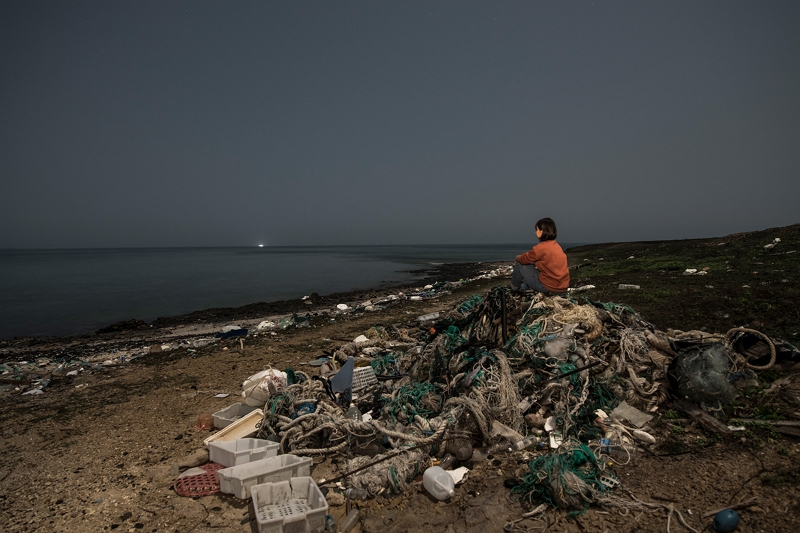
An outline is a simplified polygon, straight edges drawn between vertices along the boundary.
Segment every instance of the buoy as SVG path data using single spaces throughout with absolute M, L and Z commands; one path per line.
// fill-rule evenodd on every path
M 714 517 L 712 525 L 715 532 L 720 533 L 730 533 L 736 530 L 739 522 L 739 516 L 734 510 L 726 509 L 717 513 Z

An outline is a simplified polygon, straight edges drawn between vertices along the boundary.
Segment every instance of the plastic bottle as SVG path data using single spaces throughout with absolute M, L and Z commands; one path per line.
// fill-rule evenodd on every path
M 337 525 L 335 520 L 331 515 L 327 515 L 325 518 L 325 531 L 328 532 L 334 532 L 336 531 L 336 527 Z
M 340 531 L 343 533 L 347 533 L 354 528 L 357 523 L 358 523 L 360 512 L 359 508 L 353 508 L 347 515 L 344 520 L 341 524 Z
M 487 454 L 492 455 L 497 454 L 503 452 L 508 452 L 514 450 L 514 446 L 508 439 L 504 439 L 492 446 L 487 449 Z
M 445 454 L 440 462 L 439 467 L 445 470 L 449 469 L 455 461 L 455 457 L 448 453 L 446 454 Z
M 637 451 L 635 445 L 622 443 L 618 441 L 605 438 L 601 438 L 600 441 L 600 453 L 605 455 L 610 458 L 611 462 L 621 465 L 625 465 L 631 463 L 635 458 Z
M 370 498 L 368 491 L 361 489 L 354 488 L 350 488 L 345 491 L 345 495 L 347 499 L 362 500 L 366 500 Z
M 348 410 L 345 415 L 347 418 L 359 421 L 362 421 L 362 414 L 358 408 L 352 404 Z
M 528 436 L 521 440 L 514 443 L 514 449 L 518 451 L 528 448 L 537 444 L 541 440 L 535 436 Z
M 454 495 L 454 483 L 452 477 L 439 466 L 434 466 L 427 468 L 423 475 L 423 485 L 429 493 L 439 500 L 446 500 Z

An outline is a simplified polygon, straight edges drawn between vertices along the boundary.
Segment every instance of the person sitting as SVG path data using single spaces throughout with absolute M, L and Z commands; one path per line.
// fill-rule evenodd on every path
M 533 246 L 531 250 L 517 256 L 512 272 L 511 285 L 512 290 L 533 290 L 547 295 L 556 294 L 560 295 L 566 292 L 570 282 L 570 278 L 566 254 L 556 241 L 557 231 L 555 223 L 551 218 L 543 218 L 537 222 L 535 227 L 536 235 L 540 242 Z

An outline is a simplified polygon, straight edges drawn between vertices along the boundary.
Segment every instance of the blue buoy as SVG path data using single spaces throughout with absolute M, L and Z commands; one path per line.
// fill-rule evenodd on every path
M 715 532 L 720 533 L 730 533 L 736 530 L 739 522 L 739 516 L 734 510 L 726 509 L 717 513 L 714 517 L 712 525 Z

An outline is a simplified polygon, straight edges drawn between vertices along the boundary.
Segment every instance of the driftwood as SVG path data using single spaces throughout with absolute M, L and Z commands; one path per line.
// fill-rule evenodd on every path
M 673 400 L 673 405 L 690 416 L 708 430 L 727 435 L 731 434 L 732 432 L 727 426 L 703 411 L 696 405 L 676 399 Z

